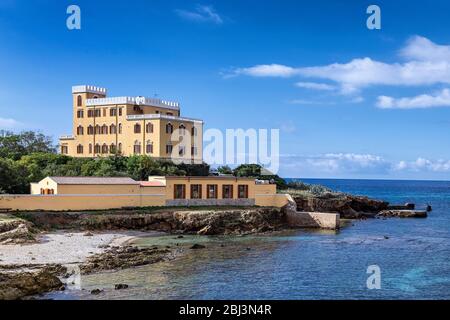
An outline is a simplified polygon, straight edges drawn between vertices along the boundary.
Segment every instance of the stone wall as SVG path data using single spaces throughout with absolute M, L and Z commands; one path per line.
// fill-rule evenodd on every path
M 255 199 L 176 199 L 174 200 L 166 200 L 166 206 L 255 206 Z

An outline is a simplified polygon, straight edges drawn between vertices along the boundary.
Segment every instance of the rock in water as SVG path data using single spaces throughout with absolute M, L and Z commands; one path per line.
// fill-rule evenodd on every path
M 93 295 L 97 295 L 103 292 L 103 290 L 99 289 L 95 289 L 91 291 L 92 296 Z
M 55 274 L 55 273 L 47 269 L 43 269 L 36 272 L 5 273 L 0 273 L 0 300 L 16 300 L 28 296 L 47 292 L 61 289 L 64 287 L 63 284 Z
M 116 284 L 115 286 L 115 290 L 120 290 L 127 289 L 129 286 L 126 284 Z
M 391 217 L 410 218 L 425 218 L 427 217 L 427 213 L 426 211 L 412 210 L 385 210 L 378 213 L 378 216 L 387 217 Z
M 207 248 L 203 245 L 199 244 L 195 244 L 193 245 L 192 245 L 190 249 L 194 249 L 194 250 Z

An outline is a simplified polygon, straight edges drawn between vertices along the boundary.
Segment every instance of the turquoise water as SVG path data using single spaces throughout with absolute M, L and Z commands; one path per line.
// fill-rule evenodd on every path
M 294 231 L 263 236 L 241 237 L 205 237 L 191 236 L 181 239 L 171 236 L 140 239 L 137 244 L 143 246 L 162 244 L 185 248 L 192 243 L 203 243 L 207 249 L 195 250 L 184 249 L 187 253 L 176 260 L 117 272 L 110 272 L 83 277 L 82 285 L 85 290 L 67 290 L 62 293 L 53 293 L 44 297 L 59 299 L 305 299 L 450 299 L 450 182 L 395 181 L 347 180 L 303 180 L 312 183 L 319 183 L 341 191 L 369 196 L 397 203 L 413 202 L 422 207 L 429 203 L 434 207 L 428 219 L 376 219 L 350 222 L 338 232 L 310 231 Z M 381 290 L 369 290 L 366 286 L 367 277 L 366 270 L 369 265 L 378 265 L 381 270 Z M 126 283 L 130 285 L 129 290 L 117 291 L 112 289 L 114 283 Z M 89 291 L 94 288 L 103 288 L 105 292 L 97 296 L 90 296 Z

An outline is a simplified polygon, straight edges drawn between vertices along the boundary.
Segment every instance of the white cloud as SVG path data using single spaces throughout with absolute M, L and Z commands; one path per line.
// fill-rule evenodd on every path
M 395 98 L 387 96 L 378 96 L 377 107 L 384 109 L 413 109 L 422 108 L 445 107 L 450 107 L 450 89 L 445 89 L 433 95 L 424 94 L 412 97 Z
M 13 119 L 9 118 L 0 118 L 0 129 L 13 129 L 17 127 L 21 126 L 21 123 Z
M 441 173 L 450 172 L 450 160 L 441 160 L 443 159 L 435 160 L 431 160 L 419 157 L 417 160 L 409 162 L 407 161 L 401 161 L 394 165 L 394 170 L 401 171 L 408 171 L 419 172 L 423 171 L 432 172 L 436 172 Z
M 335 90 L 335 86 L 323 83 L 307 82 L 297 82 L 295 85 L 300 88 L 310 89 L 315 90 L 331 91 Z
M 300 172 L 304 171 L 325 173 L 330 174 L 355 173 L 377 173 L 382 174 L 387 172 L 391 166 L 391 164 L 379 156 L 368 154 L 342 153 L 331 153 L 327 154 L 313 155 L 306 156 L 286 155 L 282 156 L 284 167 L 295 167 Z
M 294 155 L 290 154 L 280 155 L 283 170 L 295 175 L 307 173 L 316 176 L 347 176 L 357 175 L 361 176 L 368 175 L 389 176 L 404 173 L 433 173 L 437 174 L 450 173 L 450 160 L 431 160 L 421 157 L 416 160 L 410 161 L 403 160 L 401 161 L 390 161 L 381 156 L 370 154 L 344 153 L 327 153 L 329 154 L 307 155 Z
M 297 69 L 290 67 L 282 65 L 276 64 L 271 64 L 269 65 L 257 65 L 252 67 L 246 68 L 239 68 L 234 70 L 232 74 L 239 75 L 246 75 L 256 77 L 291 77 L 295 75 L 299 74 Z
M 192 11 L 178 9 L 174 11 L 182 18 L 190 21 L 199 22 L 208 22 L 216 24 L 223 24 L 223 19 L 215 10 L 212 6 L 199 5 Z
M 252 67 L 235 69 L 233 74 L 260 77 L 296 77 L 311 78 L 332 81 L 338 85 L 342 94 L 356 94 L 363 88 L 376 85 L 399 86 L 418 86 L 440 84 L 450 84 L 450 46 L 438 45 L 423 37 L 416 36 L 410 39 L 400 52 L 400 56 L 407 60 L 403 62 L 387 63 L 374 60 L 369 57 L 357 58 L 345 63 L 334 63 L 326 65 L 299 67 L 295 67 L 278 64 L 259 65 Z

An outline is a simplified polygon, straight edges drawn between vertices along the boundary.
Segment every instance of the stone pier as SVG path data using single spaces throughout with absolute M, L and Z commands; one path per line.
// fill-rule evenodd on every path
M 308 212 L 301 212 L 297 211 L 297 207 L 295 202 L 290 195 L 287 195 L 288 199 L 288 204 L 284 208 L 286 215 L 287 221 L 290 226 L 298 228 L 311 228 L 334 229 L 339 229 L 340 225 L 340 215 L 337 213 Z

